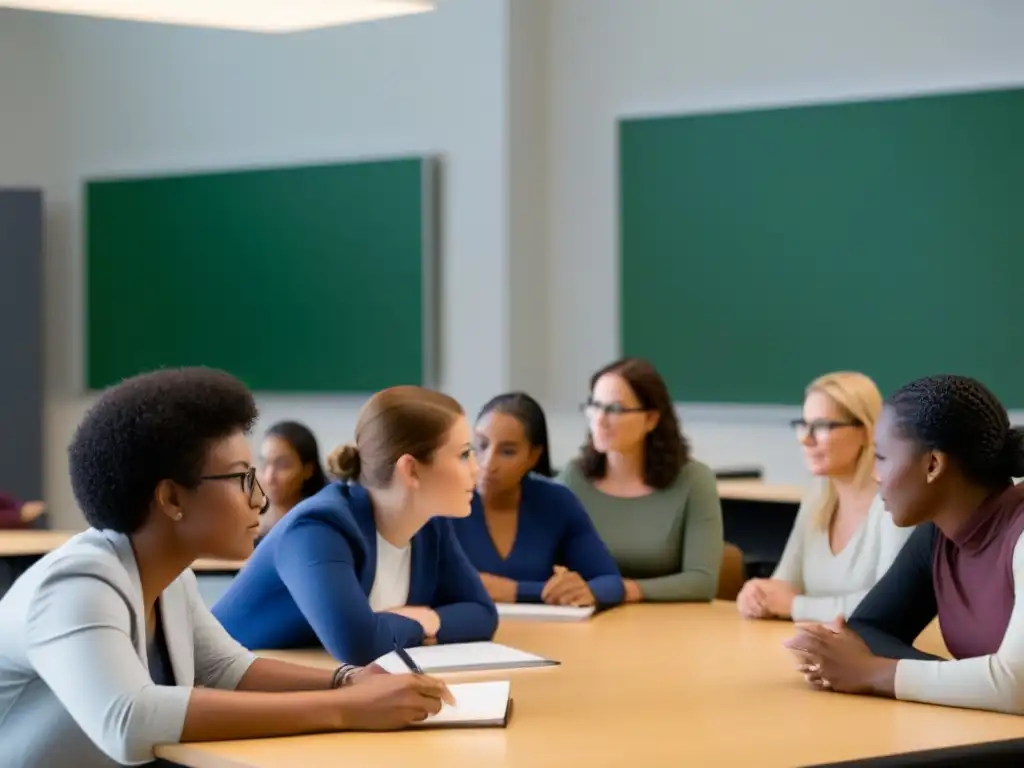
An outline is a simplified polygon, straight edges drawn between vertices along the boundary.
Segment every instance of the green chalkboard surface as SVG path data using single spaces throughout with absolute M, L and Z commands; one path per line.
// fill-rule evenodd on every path
M 87 384 L 98 389 L 140 372 L 168 366 L 205 365 L 226 369 L 261 391 L 367 393 L 390 385 L 428 383 L 435 374 L 436 267 L 434 165 L 429 158 L 407 158 L 339 164 L 96 181 L 86 183 L 87 325 Z
M 1024 89 L 688 116 L 624 120 L 619 125 L 621 288 L 621 344 L 624 354 L 647 356 L 663 371 L 678 401 L 736 403 L 797 403 L 808 381 L 829 370 L 854 369 L 870 374 L 885 392 L 912 378 L 933 373 L 958 373 L 983 379 L 1009 406 L 1024 406 L 1024 317 L 1020 310 L 1024 271 Z

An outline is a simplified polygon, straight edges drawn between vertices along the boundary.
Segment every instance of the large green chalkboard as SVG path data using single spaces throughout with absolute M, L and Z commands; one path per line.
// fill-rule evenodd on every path
M 367 393 L 390 385 L 429 383 L 435 374 L 436 306 L 435 178 L 433 161 L 419 157 L 341 164 L 93 181 L 86 184 L 87 317 L 87 383 L 98 389 L 139 372 L 167 366 L 206 365 L 227 369 L 259 391 Z
M 663 371 L 677 401 L 735 403 L 796 403 L 810 379 L 832 369 L 856 369 L 871 375 L 885 392 L 918 375 L 947 372 L 976 376 L 988 384 L 1011 406 L 1024 406 L 1024 315 L 1020 309 L 1024 274 L 1024 90 L 999 91 L 677 117 L 623 120 L 620 125 L 621 343 L 624 353 L 647 356 Z

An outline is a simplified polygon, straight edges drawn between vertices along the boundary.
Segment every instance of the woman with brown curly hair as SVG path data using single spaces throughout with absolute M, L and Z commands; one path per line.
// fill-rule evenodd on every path
M 590 397 L 584 405 L 590 432 L 578 458 L 571 462 L 560 478 L 581 500 L 623 573 L 626 601 L 709 601 L 715 597 L 723 549 L 723 523 L 715 476 L 707 466 L 691 458 L 666 385 L 657 370 L 646 360 L 627 358 L 608 365 L 591 376 Z

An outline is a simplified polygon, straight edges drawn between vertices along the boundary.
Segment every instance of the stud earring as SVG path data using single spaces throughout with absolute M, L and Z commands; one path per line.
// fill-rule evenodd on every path
M 175 521 L 181 521 L 183 517 L 182 513 L 178 512 L 174 518 Z

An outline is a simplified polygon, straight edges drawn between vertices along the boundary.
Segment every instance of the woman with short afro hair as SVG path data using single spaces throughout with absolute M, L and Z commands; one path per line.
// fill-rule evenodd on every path
M 438 711 L 449 695 L 443 683 L 418 675 L 392 676 L 375 667 L 341 666 L 333 671 L 256 658 L 228 636 L 200 599 L 190 565 L 200 557 L 236 559 L 250 556 L 265 499 L 256 477 L 246 436 L 258 414 L 252 395 L 240 381 L 218 370 L 192 368 L 160 371 L 131 378 L 103 393 L 81 422 L 68 449 L 71 484 L 90 528 L 33 565 L 0 601 L 0 742 L 5 764 L 36 768 L 65 764 L 72 754 L 77 768 L 96 768 L 152 762 L 158 744 L 268 737 L 335 730 L 399 728 Z

